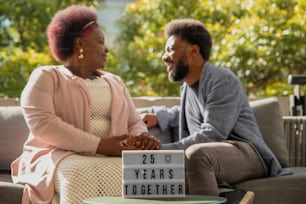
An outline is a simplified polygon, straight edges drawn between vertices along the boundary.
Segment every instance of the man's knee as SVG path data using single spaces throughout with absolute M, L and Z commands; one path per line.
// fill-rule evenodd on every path
M 206 148 L 207 145 L 203 144 L 197 144 L 193 145 L 186 149 L 185 153 L 186 155 L 186 177 L 188 193 L 190 194 L 205 195 L 217 195 L 217 184 L 214 171 L 215 172 L 213 163 L 211 153 L 209 153 L 211 148 Z
M 206 148 L 204 143 L 200 144 L 196 144 L 192 145 L 185 150 L 186 162 L 187 168 L 192 169 L 197 169 L 200 167 L 211 168 L 211 163 L 212 163 L 210 155 L 210 151 L 209 148 Z

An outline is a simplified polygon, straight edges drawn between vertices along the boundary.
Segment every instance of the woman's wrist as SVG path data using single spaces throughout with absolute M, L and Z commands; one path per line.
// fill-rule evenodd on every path
M 104 146 L 105 139 L 103 138 L 101 138 L 96 151 L 97 154 L 104 154 L 103 150 L 104 151 L 103 145 Z

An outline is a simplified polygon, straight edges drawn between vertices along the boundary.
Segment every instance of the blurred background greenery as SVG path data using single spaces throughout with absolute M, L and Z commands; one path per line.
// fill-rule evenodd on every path
M 179 84 L 169 82 L 166 71 L 161 59 L 166 39 L 163 32 L 165 24 L 171 20 L 178 18 L 193 18 L 202 21 L 211 33 L 213 41 L 213 51 L 210 61 L 215 64 L 229 68 L 240 77 L 250 97 L 283 96 L 291 94 L 293 89 L 292 85 L 288 85 L 287 78 L 289 74 L 305 74 L 306 66 L 306 0 L 192 0 L 188 1 L 174 0 L 138 0 L 127 4 L 117 25 L 118 29 L 117 35 L 112 37 L 106 70 L 110 71 L 121 76 L 125 82 L 132 96 L 179 96 Z M 0 97 L 19 97 L 22 90 L 32 70 L 39 66 L 49 64 L 57 64 L 50 55 L 45 32 L 47 26 L 56 11 L 69 5 L 82 3 L 103 10 L 106 1 L 100 0 L 57 0 L 51 1 L 29 0 L 0 0 Z M 102 30 L 107 31 L 101 20 Z

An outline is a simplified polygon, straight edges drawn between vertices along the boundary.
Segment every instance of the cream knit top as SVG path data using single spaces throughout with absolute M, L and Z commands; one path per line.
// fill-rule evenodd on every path
M 92 80 L 90 79 L 85 79 L 84 81 L 88 87 L 91 98 L 92 108 L 91 112 L 89 132 L 101 138 L 107 137 L 109 135 L 111 127 L 111 116 L 112 98 L 111 89 L 107 81 L 102 76 Z

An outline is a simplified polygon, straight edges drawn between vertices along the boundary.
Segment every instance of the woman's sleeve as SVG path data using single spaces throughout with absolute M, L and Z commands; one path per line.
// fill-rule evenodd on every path
M 128 127 L 128 132 L 134 135 L 139 135 L 144 132 L 148 132 L 148 130 L 145 123 L 144 123 L 139 114 L 136 110 L 136 108 L 132 98 L 126 86 L 124 84 L 124 94 L 128 105 L 130 110 L 129 112 Z
M 58 80 L 54 73 L 41 69 L 36 69 L 31 75 L 30 79 L 22 93 L 21 100 L 21 104 L 24 116 L 31 133 L 40 143 L 39 145 L 48 147 L 53 146 L 60 149 L 78 152 L 88 152 L 95 153 L 100 139 L 97 137 L 86 132 L 79 128 L 77 128 L 73 125 L 66 122 L 60 117 L 55 114 L 54 93 L 57 88 L 62 88 L 56 86 Z M 67 108 L 67 112 L 71 111 L 69 107 L 60 107 L 63 108 Z M 75 120 L 79 120 L 76 117 Z

